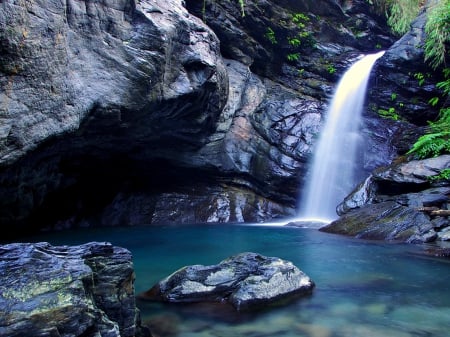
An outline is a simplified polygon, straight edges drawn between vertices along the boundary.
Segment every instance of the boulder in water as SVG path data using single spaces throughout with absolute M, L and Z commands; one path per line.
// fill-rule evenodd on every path
M 277 303 L 311 293 L 315 285 L 311 279 L 291 262 L 275 257 L 267 257 L 253 252 L 245 252 L 228 258 L 215 265 L 206 266 L 202 265 L 185 266 L 159 282 L 147 291 L 140 295 L 142 299 L 167 302 L 227 302 L 232 304 L 237 310 L 250 309 Z

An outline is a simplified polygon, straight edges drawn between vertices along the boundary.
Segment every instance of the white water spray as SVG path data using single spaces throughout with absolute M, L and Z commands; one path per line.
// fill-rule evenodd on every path
M 354 177 L 357 149 L 361 141 L 359 130 L 362 110 L 365 98 L 367 86 L 371 70 L 377 59 L 383 55 L 384 51 L 378 53 L 367 55 L 354 63 L 341 78 L 336 89 L 326 116 L 324 128 L 320 133 L 320 137 L 314 151 L 314 156 L 309 175 L 300 200 L 300 220 L 324 222 L 330 222 L 337 218 L 336 207 L 351 191 L 357 182 Z

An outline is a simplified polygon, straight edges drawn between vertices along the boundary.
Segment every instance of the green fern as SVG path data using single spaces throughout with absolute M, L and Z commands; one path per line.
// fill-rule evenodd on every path
M 431 181 L 450 180 L 450 168 L 447 168 L 442 170 L 436 175 L 427 177 L 429 178 L 427 179 Z
M 420 0 L 396 0 L 394 1 L 387 1 L 388 11 L 388 24 L 392 29 L 395 32 L 399 34 L 403 34 L 407 32 L 410 28 L 411 23 L 417 16 L 419 12 L 420 8 Z
M 446 49 L 447 43 L 450 42 L 450 31 L 449 27 L 450 23 L 450 0 L 439 0 L 441 1 L 436 1 L 434 5 L 430 7 L 426 24 L 425 29 L 427 36 L 425 44 L 425 60 L 435 69 L 442 64 L 445 64 L 445 58 L 448 53 Z
M 292 54 L 288 54 L 287 57 L 288 61 L 296 61 L 300 58 L 300 54 L 298 53 L 290 53 Z
M 436 157 L 442 154 L 446 153 L 450 153 L 450 130 L 441 132 L 426 134 L 422 136 L 417 140 L 413 146 L 406 154 L 411 154 L 415 153 L 420 159 L 432 157 Z

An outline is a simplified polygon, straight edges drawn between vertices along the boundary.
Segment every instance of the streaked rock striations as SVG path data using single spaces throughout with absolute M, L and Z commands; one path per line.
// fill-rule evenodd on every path
M 141 325 L 139 312 L 135 304 L 134 281 L 134 272 L 131 254 L 128 250 L 105 243 L 94 242 L 78 246 L 53 246 L 47 243 L 15 243 L 0 246 L 0 272 L 2 276 L 0 284 L 0 335 L 12 337 L 29 336 L 67 336 L 151 337 L 149 330 Z

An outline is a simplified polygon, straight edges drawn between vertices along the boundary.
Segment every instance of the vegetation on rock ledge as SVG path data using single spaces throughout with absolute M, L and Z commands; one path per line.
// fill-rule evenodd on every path
M 421 159 L 425 158 L 438 156 L 446 153 L 450 153 L 450 108 L 449 104 L 450 92 L 450 68 L 447 67 L 446 62 L 449 53 L 447 49 L 450 42 L 450 0 L 442 0 L 440 1 L 434 1 L 427 9 L 427 20 L 425 28 L 426 35 L 426 39 L 424 47 L 425 61 L 435 70 L 442 68 L 444 79 L 436 84 L 437 88 L 442 90 L 442 97 L 434 97 L 430 99 L 429 103 L 433 106 L 437 105 L 442 98 L 441 108 L 437 120 L 429 122 L 428 132 L 419 138 L 407 154 L 414 154 Z M 406 32 L 409 28 L 411 22 L 417 15 L 424 4 L 422 0 L 381 0 L 377 5 L 385 8 L 388 16 L 388 23 L 395 32 L 400 33 Z

